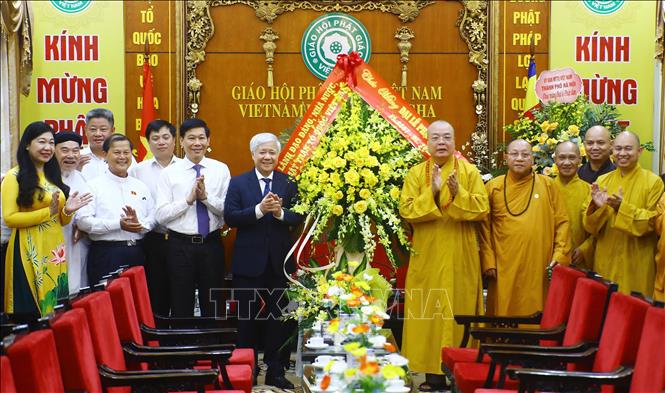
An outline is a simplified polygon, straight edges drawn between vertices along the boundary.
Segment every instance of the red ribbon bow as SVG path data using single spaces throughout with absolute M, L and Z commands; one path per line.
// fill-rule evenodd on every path
M 355 87 L 357 83 L 356 78 L 354 71 L 355 67 L 361 64 L 363 61 L 361 57 L 358 53 L 354 51 L 348 54 L 339 54 L 337 57 L 337 65 L 341 67 L 345 74 L 347 80 L 347 84 L 352 87 Z

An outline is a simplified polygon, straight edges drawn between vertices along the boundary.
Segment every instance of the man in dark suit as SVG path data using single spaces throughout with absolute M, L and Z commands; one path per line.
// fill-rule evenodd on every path
M 291 229 L 302 221 L 302 216 L 289 210 L 296 197 L 297 187 L 285 174 L 274 171 L 281 147 L 277 138 L 268 132 L 254 135 L 250 142 L 250 148 L 255 165 L 254 169 L 233 178 L 230 183 L 224 207 L 225 222 L 230 226 L 237 228 L 237 236 L 234 244 L 232 265 L 234 294 L 239 309 L 238 346 L 257 349 L 260 335 L 265 337 L 264 361 L 267 365 L 266 384 L 285 389 L 293 389 L 293 385 L 284 376 L 284 371 L 287 367 L 291 350 L 287 347 L 280 349 L 289 336 L 288 325 L 279 319 L 288 302 L 285 291 L 287 280 L 283 271 L 285 257 L 292 245 Z M 258 315 L 261 298 L 266 304 L 261 318 L 265 320 L 265 334 L 259 335 Z M 296 269 L 292 260 L 285 265 L 287 273 L 291 273 Z

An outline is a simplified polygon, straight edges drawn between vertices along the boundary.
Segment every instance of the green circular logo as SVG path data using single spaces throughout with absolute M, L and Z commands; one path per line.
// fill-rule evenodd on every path
M 50 3 L 58 10 L 64 13 L 71 14 L 77 13 L 82 11 L 89 7 L 93 0 L 50 0 Z
M 367 30 L 362 23 L 352 16 L 341 13 L 329 13 L 316 19 L 308 26 L 303 35 L 301 45 L 302 56 L 306 66 L 316 77 L 325 80 L 336 64 L 338 54 L 347 54 L 353 51 L 357 52 L 364 61 L 368 63 L 371 53 L 371 41 Z
M 615 12 L 621 8 L 624 3 L 624 0 L 583 0 L 583 3 L 587 9 L 597 14 L 603 15 L 607 15 Z

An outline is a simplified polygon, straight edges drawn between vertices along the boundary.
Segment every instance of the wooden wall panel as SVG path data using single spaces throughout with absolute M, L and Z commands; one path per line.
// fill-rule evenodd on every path
M 497 42 L 498 51 L 495 55 L 497 73 L 493 79 L 498 87 L 496 99 L 497 112 L 494 117 L 494 145 L 504 144 L 509 138 L 503 131 L 503 126 L 512 123 L 524 109 L 524 99 L 526 91 L 526 78 L 528 70 L 530 55 L 529 34 L 539 39 L 533 38 L 535 58 L 538 74 L 549 68 L 549 1 L 503 1 L 498 4 L 498 15 L 493 21 L 499 24 Z
M 244 5 L 211 7 L 211 11 L 215 32 L 206 47 L 206 60 L 197 67 L 197 76 L 202 82 L 200 111 L 197 116 L 207 121 L 213 131 L 211 156 L 228 164 L 233 175 L 251 169 L 252 164 L 248 149 L 248 141 L 254 133 L 267 131 L 279 134 L 286 128 L 293 127 L 300 113 L 273 113 L 272 106 L 306 109 L 321 82 L 304 65 L 300 51 L 302 34 L 309 24 L 321 14 L 313 11 L 300 10 L 280 15 L 271 27 L 279 34 L 274 65 L 274 89 L 267 88 L 265 57 L 259 37 L 266 24 L 257 18 L 252 8 Z M 461 5 L 458 1 L 437 2 L 424 8 L 417 20 L 407 25 L 415 32 L 408 70 L 408 87 L 400 89 L 401 67 L 395 32 L 402 25 L 396 15 L 374 11 L 366 11 L 350 14 L 362 22 L 369 31 L 372 42 L 372 55 L 369 63 L 390 83 L 402 91 L 407 101 L 416 106 L 428 122 L 442 117 L 450 121 L 458 131 L 458 144 L 466 143 L 476 123 L 471 85 L 477 77 L 477 69 L 468 62 L 468 48 L 461 38 L 455 23 Z M 275 89 L 289 94 L 273 100 L 271 92 Z M 245 90 L 239 97 L 233 94 Z M 261 91 L 265 92 L 265 97 L 261 99 Z
M 143 89 L 141 84 L 143 72 L 143 55 L 146 48 L 144 42 L 148 41 L 148 49 L 151 55 L 151 69 L 153 76 L 153 93 L 157 103 L 156 116 L 170 121 L 177 125 L 177 93 L 176 84 L 178 80 L 176 66 L 176 26 L 175 3 L 163 1 L 125 1 L 125 50 L 126 98 L 125 103 L 127 128 L 126 133 L 136 148 L 139 142 L 141 111 Z

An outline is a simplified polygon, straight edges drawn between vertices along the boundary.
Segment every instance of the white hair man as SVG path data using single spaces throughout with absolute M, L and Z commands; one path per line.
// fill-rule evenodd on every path
M 264 360 L 267 365 L 266 384 L 283 389 L 293 389 L 293 385 L 284 376 L 284 371 L 288 366 L 290 351 L 289 347 L 281 348 L 289 334 L 288 325 L 281 321 L 281 309 L 285 308 L 288 299 L 282 294 L 286 284 L 286 278 L 283 272 L 285 258 L 292 245 L 290 229 L 302 221 L 302 216 L 289 210 L 297 195 L 297 186 L 284 174 L 274 170 L 282 146 L 278 140 L 272 133 L 259 133 L 250 140 L 250 149 L 255 168 L 231 179 L 225 203 L 224 212 L 225 221 L 229 226 L 237 228 L 237 235 L 234 245 L 232 267 L 234 291 L 239 310 L 238 346 L 257 349 L 260 336 L 266 337 Z M 255 300 L 255 294 L 262 296 L 269 314 L 265 332 L 261 334 L 256 320 L 259 304 Z M 296 269 L 291 259 L 285 267 L 289 274 Z

